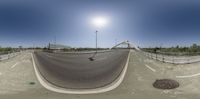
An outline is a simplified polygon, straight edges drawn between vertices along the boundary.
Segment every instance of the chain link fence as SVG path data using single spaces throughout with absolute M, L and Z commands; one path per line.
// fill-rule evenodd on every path
M 191 63 L 200 62 L 200 55 L 192 56 L 182 56 L 174 55 L 173 53 L 169 55 L 155 53 L 145 52 L 143 51 L 142 53 L 149 58 L 157 60 L 163 62 L 175 64 L 187 64 Z

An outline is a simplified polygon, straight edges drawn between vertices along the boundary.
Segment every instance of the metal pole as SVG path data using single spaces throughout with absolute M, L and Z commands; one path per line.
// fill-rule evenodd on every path
M 54 40 L 55 38 L 54 45 L 56 51 L 56 35 L 55 37 Z
M 157 59 L 157 52 L 156 54 L 156 61 Z
M 34 46 L 36 45 L 34 43 L 33 45 L 33 52 L 35 50 Z
M 97 52 L 97 35 L 98 31 L 94 32 L 96 33 L 96 54 Z
M 95 46 L 96 44 L 96 52 L 92 55 L 94 56 L 87 58 L 91 61 L 94 61 L 95 59 L 95 57 L 97 53 L 97 35 L 98 31 L 95 32 L 96 36 L 96 41 L 95 39 L 96 43 Z

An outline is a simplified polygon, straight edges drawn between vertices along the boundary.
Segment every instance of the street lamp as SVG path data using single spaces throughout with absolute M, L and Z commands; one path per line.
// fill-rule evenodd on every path
M 90 61 L 94 61 L 95 60 L 95 56 L 97 53 L 97 35 L 98 31 L 96 29 L 95 35 L 96 33 L 96 40 L 95 38 L 96 44 L 95 42 L 96 49 L 95 54 L 94 52 L 93 56 L 88 58 Z
M 94 32 L 96 33 L 96 54 L 97 52 L 97 48 L 98 50 L 97 45 L 97 35 L 98 31 Z
M 107 22 L 106 18 L 102 17 L 97 17 L 92 20 L 93 25 L 97 28 L 101 28 L 107 24 Z M 96 36 L 96 40 L 94 41 L 96 41 L 95 46 L 96 46 L 96 50 L 93 56 L 89 58 L 92 62 L 93 61 L 95 60 L 95 55 L 97 54 L 98 46 L 98 40 L 97 42 L 98 36 L 97 38 L 98 34 L 98 30 L 95 31 Z

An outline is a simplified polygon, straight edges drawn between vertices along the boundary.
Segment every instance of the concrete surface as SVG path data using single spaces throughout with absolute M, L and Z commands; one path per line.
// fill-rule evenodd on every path
M 200 99 L 200 83 L 199 75 L 191 76 L 180 78 L 180 76 L 184 76 L 198 74 L 200 71 L 200 63 L 187 64 L 183 65 L 175 65 L 161 62 L 150 59 L 138 52 L 132 51 L 127 72 L 124 80 L 119 87 L 114 90 L 105 93 L 97 94 L 81 95 L 61 94 L 49 91 L 42 87 L 38 82 L 35 76 L 32 64 L 31 59 L 30 53 L 25 53 L 7 61 L 0 62 L 0 73 L 1 71 L 0 80 L 0 98 L 3 99 L 61 99 Z M 157 79 L 161 79 L 162 78 L 170 78 L 176 80 L 180 83 L 180 87 L 176 89 L 170 90 L 164 90 L 156 89 L 152 87 L 152 83 Z M 12 66 L 16 64 L 16 62 L 21 62 L 15 66 L 11 69 Z M 35 82 L 35 85 L 30 85 L 29 82 Z

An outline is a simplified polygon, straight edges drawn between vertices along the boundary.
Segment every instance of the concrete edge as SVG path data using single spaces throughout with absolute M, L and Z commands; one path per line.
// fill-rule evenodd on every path
M 51 84 L 42 77 L 37 68 L 35 62 L 34 58 L 33 53 L 31 54 L 34 68 L 35 73 L 38 80 L 42 86 L 51 91 L 60 93 L 71 94 L 90 94 L 101 93 L 105 92 L 110 91 L 118 87 L 122 82 L 125 76 L 128 66 L 130 55 L 131 51 L 129 49 L 129 52 L 126 63 L 123 70 L 120 75 L 115 81 L 108 85 L 100 88 L 91 89 L 87 89 L 83 90 L 84 89 L 79 90 L 75 89 L 67 89 L 59 87 L 56 86 Z

